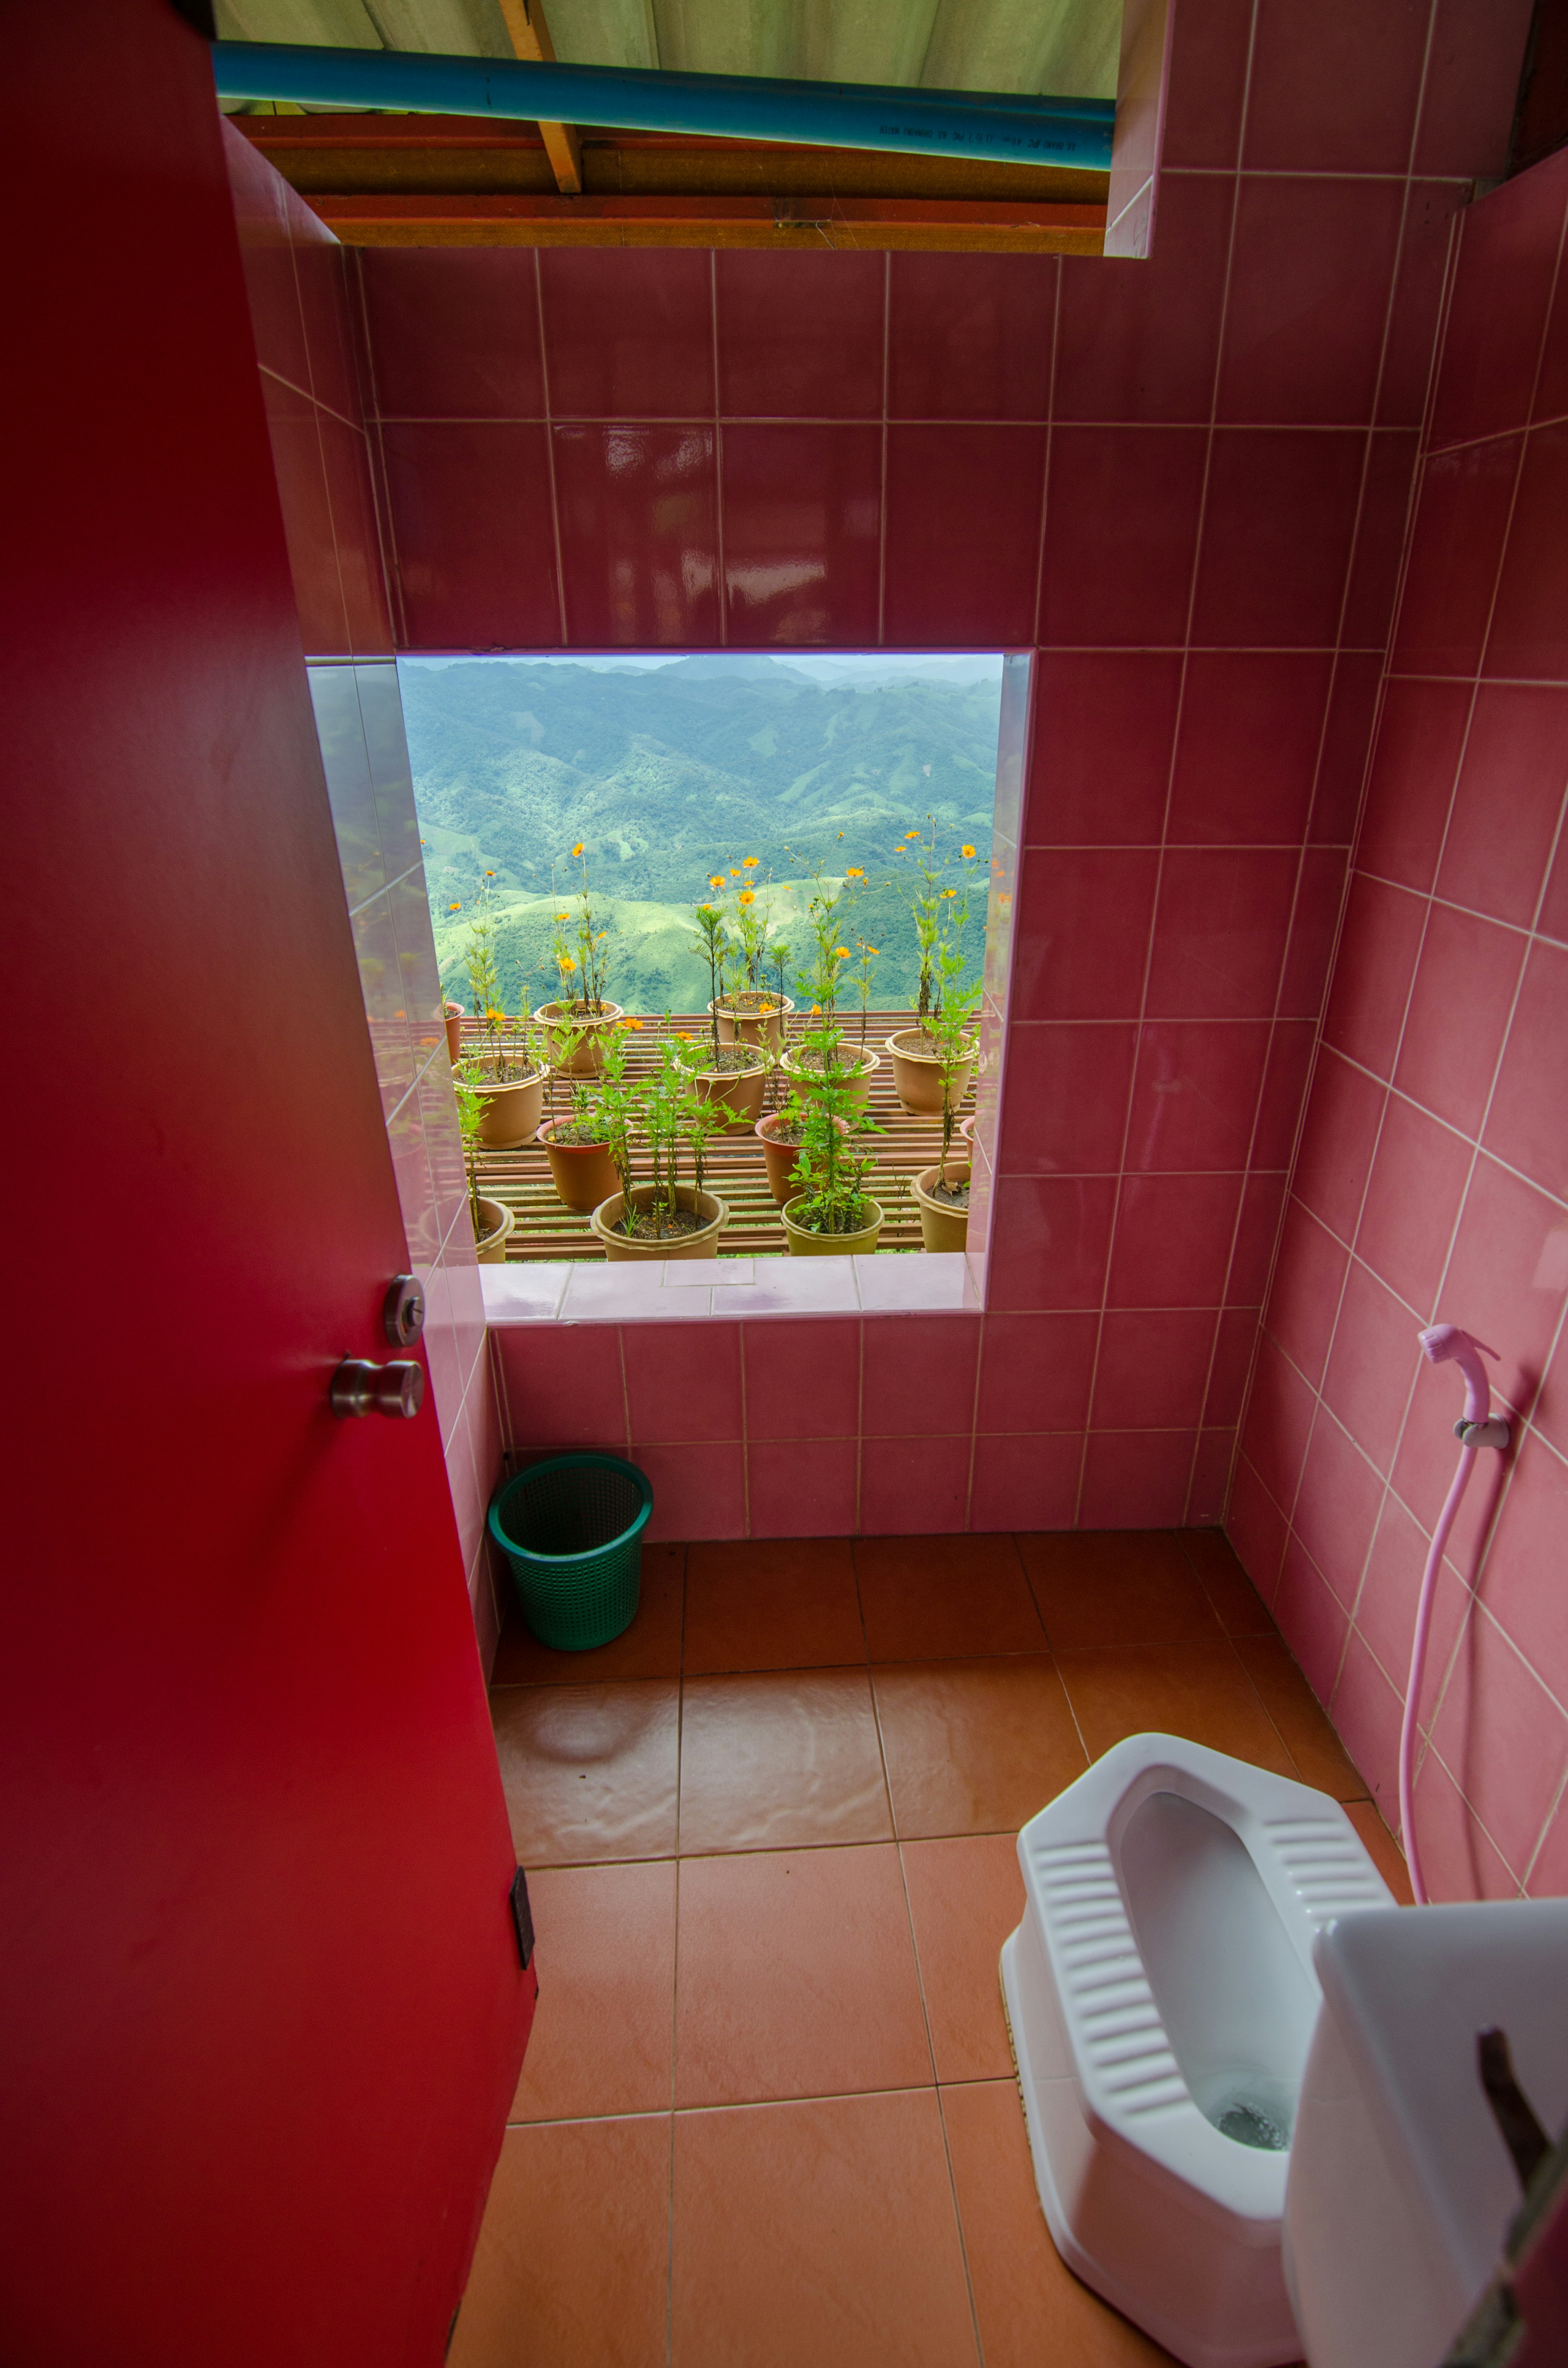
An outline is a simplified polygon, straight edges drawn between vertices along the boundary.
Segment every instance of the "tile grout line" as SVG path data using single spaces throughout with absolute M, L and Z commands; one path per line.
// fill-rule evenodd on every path
M 552 536 L 553 558 L 562 649 L 571 647 L 564 591 L 564 557 L 562 541 L 547 338 L 542 293 L 540 249 L 533 248 L 533 273 L 540 362 L 540 379 Z

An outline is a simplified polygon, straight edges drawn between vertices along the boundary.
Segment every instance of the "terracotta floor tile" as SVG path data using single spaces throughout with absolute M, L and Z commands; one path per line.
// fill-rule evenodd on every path
M 676 2127 L 671 2359 L 675 2368 L 974 2368 L 976 2351 L 936 2093 L 926 2090 L 677 2116 Z
M 540 1987 L 534 2022 L 509 2121 L 527 2122 L 667 2110 L 671 2103 L 676 1928 L 676 1861 L 664 1860 L 644 1863 L 536 1870 L 528 1880 Z
M 1156 2368 L 1170 2356 L 1077 2280 L 1057 2254 L 1039 2203 L 1017 2089 L 1011 2079 L 942 2089 L 941 2098 L 985 2368 Z
M 1087 1762 L 1061 1680 L 1048 1656 L 877 1667 L 872 1674 L 896 1829 L 901 1839 L 983 1832 L 1013 1832 L 1085 1770 Z
M 854 1553 L 869 1650 L 873 1662 L 1046 1650 L 1046 1640 L 1011 1536 L 988 1535 L 857 1539 Z
M 665 2361 L 667 2306 L 671 2118 L 659 2116 L 509 2129 L 506 2135 L 450 2353 L 450 2368 L 629 2368 Z
M 998 1961 L 1003 1941 L 1019 1924 L 1026 1900 L 1014 1838 L 1007 1834 L 906 1842 L 901 1851 L 937 2078 L 962 2081 L 1012 2077 L 1012 2058 L 1000 1996 Z
M 857 2092 L 930 2082 L 932 2071 L 898 1854 L 891 1845 L 682 1861 L 679 1878 L 676 2098 L 681 2107 Z
M 642 1546 L 638 1613 L 628 1629 L 608 1645 L 579 1653 L 556 1651 L 539 1643 L 528 1631 L 514 1595 L 504 1603 L 505 1620 L 492 1674 L 492 1684 L 559 1683 L 581 1684 L 628 1679 L 676 1678 L 680 1670 L 684 1559 L 687 1550 L 679 1544 L 657 1543 Z
M 1221 1636 L 1212 1642 L 1069 1651 L 1059 1655 L 1057 1666 L 1092 1760 L 1125 1736 L 1146 1732 L 1172 1733 L 1290 1777 L 1297 1772 L 1230 1641 Z
M 1214 1611 L 1172 1531 L 1053 1532 L 1020 1535 L 1018 1546 L 1048 1637 L 1054 1649 L 1115 1645 L 1165 1644 L 1215 1637 L 1221 1632 Z
M 1185 1530 L 1176 1533 L 1186 1554 L 1227 1633 L 1234 1636 L 1275 1634 L 1275 1622 L 1222 1531 L 1214 1528 Z
M 1369 1800 L 1350 1800 L 1342 1805 L 1398 1904 L 1414 1905 L 1414 1896 L 1403 1854 L 1374 1804 Z
M 688 1549 L 684 1667 L 688 1674 L 865 1663 L 866 1648 L 848 1539 L 699 1543 Z
M 1353 1764 L 1303 1674 L 1281 1636 L 1236 1637 L 1235 1648 L 1295 1764 L 1301 1782 L 1342 1802 L 1368 1796 L 1369 1787 Z
M 885 1839 L 892 1831 L 869 1677 L 864 1669 L 826 1669 L 687 1679 L 683 1691 L 679 1845 L 683 1854 Z
M 525 1866 L 671 1856 L 677 1844 L 678 1684 L 670 1680 L 608 1684 L 497 1689 L 491 1699 L 496 1745 L 517 1854 Z

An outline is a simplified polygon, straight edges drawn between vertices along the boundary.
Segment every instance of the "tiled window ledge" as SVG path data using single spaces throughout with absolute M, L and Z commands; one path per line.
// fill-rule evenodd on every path
M 480 1267 L 487 1326 L 756 1318 L 812 1314 L 980 1313 L 983 1302 L 977 1281 L 964 1253 L 795 1259 L 786 1257 L 645 1263 L 534 1262 Z

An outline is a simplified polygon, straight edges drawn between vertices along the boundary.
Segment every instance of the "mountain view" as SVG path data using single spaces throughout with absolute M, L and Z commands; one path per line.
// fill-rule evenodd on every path
M 670 660 L 402 660 L 400 676 L 441 978 L 448 996 L 469 1004 L 462 960 L 473 896 L 492 871 L 502 991 L 508 1011 L 536 1006 L 556 991 L 548 962 L 552 919 L 577 882 L 571 848 L 585 844 L 595 905 L 612 929 L 608 992 L 631 1012 L 704 1009 L 710 988 L 692 945 L 693 907 L 709 894 L 709 876 L 757 859 L 752 881 L 770 900 L 775 934 L 801 948 L 801 908 L 817 873 L 837 881 L 853 865 L 868 875 L 847 931 L 880 950 L 871 985 L 872 1006 L 903 1007 L 913 1001 L 917 970 L 913 923 L 897 884 L 904 834 L 937 821 L 939 850 L 990 852 L 1000 686 L 999 658 L 791 658 L 719 654 Z M 966 944 L 978 965 L 984 922 L 983 894 L 974 905 Z

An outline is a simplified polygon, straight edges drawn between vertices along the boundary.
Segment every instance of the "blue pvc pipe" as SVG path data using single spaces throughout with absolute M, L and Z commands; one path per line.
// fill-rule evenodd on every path
M 1115 106 L 1107 100 L 988 94 L 435 55 L 415 52 L 222 41 L 211 46 L 218 94 L 226 98 L 616 127 L 628 130 L 910 153 L 1099 170 L 1109 169 Z

